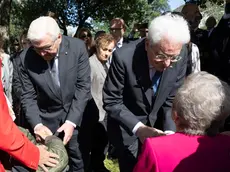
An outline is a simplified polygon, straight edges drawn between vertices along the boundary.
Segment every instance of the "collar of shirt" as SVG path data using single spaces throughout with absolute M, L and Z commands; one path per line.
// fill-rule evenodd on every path
M 117 42 L 116 47 L 121 48 L 123 44 L 123 37 Z

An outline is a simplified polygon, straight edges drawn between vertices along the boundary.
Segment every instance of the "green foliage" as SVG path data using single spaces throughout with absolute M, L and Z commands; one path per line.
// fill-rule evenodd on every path
M 59 25 L 64 31 L 66 33 L 67 31 L 66 26 L 69 25 L 78 26 L 78 28 L 85 26 L 89 27 L 91 26 L 93 27 L 97 25 L 105 29 L 106 29 L 106 25 L 112 18 L 119 17 L 123 18 L 128 26 L 132 27 L 133 23 L 140 23 L 147 22 L 151 19 L 159 14 L 164 11 L 169 10 L 167 0 L 154 0 L 150 1 L 144 0 L 118 0 L 114 1 L 102 0 L 41 0 L 23 0 L 19 1 L 17 0 L 13 0 L 12 4 L 11 13 L 11 35 L 17 35 L 18 33 L 17 29 L 21 30 L 25 28 L 28 28 L 31 21 L 40 16 L 45 15 L 48 11 L 52 11 L 56 14 Z
M 118 160 L 110 160 L 106 158 L 104 162 L 105 166 L 109 171 L 114 172 L 120 172 L 119 167 Z
M 207 8 L 207 3 L 209 3 L 219 5 L 223 5 L 225 1 L 226 0 L 183 0 L 186 2 L 196 3 L 198 5 L 202 8 Z

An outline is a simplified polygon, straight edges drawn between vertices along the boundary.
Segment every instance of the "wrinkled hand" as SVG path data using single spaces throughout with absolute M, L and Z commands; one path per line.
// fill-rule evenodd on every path
M 59 163 L 57 159 L 59 159 L 59 156 L 53 153 L 47 151 L 47 147 L 46 147 L 42 145 L 38 146 L 37 146 L 39 150 L 40 154 L 39 162 L 39 166 L 44 170 L 42 171 L 48 172 L 48 168 L 47 170 L 46 166 L 50 167 L 54 167 Z
M 58 132 L 62 132 L 63 130 L 65 134 L 64 135 L 63 144 L 66 145 L 68 143 L 72 136 L 73 135 L 74 127 L 72 124 L 68 123 L 64 123 L 57 131 Z
M 146 126 L 143 126 L 139 127 L 136 133 L 136 134 L 139 138 L 142 143 L 143 143 L 146 138 L 151 137 L 166 135 L 164 132 L 155 128 L 150 127 Z
M 45 140 L 46 137 L 52 135 L 53 135 L 53 134 L 50 129 L 43 125 L 39 126 L 34 130 L 35 136 L 36 134 L 36 139 L 38 142 L 42 140 L 41 139 Z

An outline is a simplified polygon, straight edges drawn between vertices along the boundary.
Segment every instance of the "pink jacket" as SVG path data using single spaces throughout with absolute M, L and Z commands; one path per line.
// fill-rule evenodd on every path
M 138 159 L 138 162 L 134 168 L 134 172 L 230 172 L 230 136 L 222 135 L 218 135 L 214 137 L 202 136 L 190 136 L 180 133 L 176 133 L 171 135 L 152 138 L 147 138 L 142 148 L 142 151 Z

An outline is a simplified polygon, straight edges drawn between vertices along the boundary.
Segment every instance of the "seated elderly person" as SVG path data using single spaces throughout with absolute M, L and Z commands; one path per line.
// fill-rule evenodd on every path
M 219 134 L 219 130 L 222 126 L 225 119 L 230 113 L 230 89 L 228 85 L 212 75 L 205 72 L 199 72 L 189 76 L 182 87 L 178 91 L 177 95 L 175 97 L 173 105 L 172 116 L 176 126 L 176 133 L 170 135 L 146 139 L 142 148 L 142 152 L 133 172 L 173 172 L 207 172 L 220 172 L 230 171 L 229 155 L 230 145 L 230 136 Z

